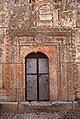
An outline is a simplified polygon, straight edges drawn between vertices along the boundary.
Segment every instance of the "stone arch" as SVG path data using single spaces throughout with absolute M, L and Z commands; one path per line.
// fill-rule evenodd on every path
M 48 1 L 42 1 L 38 2 L 35 6 L 35 10 L 38 11 L 39 8 L 44 5 L 51 5 L 53 8 L 55 3 L 51 0 Z
M 51 26 L 51 27 L 55 25 L 55 26 L 58 25 L 58 11 L 55 7 L 55 2 L 51 0 L 47 1 L 41 1 L 34 5 L 36 6 L 34 6 L 35 14 L 33 15 L 34 21 L 33 22 L 34 26 Z
M 46 55 L 44 56 L 48 58 L 47 54 L 41 51 L 33 52 L 34 51 L 30 52 L 24 57 L 26 58 L 27 57 L 31 54 L 36 53 L 40 53 L 44 55 Z

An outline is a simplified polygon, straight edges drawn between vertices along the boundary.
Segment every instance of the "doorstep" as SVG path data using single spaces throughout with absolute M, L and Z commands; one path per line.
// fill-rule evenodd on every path
M 80 103 L 76 102 L 78 101 L 69 102 L 57 101 L 53 102 L 47 101 L 46 102 L 42 101 L 41 102 L 35 101 L 30 102 L 26 101 L 27 102 L 0 102 L 0 114 L 2 112 L 6 112 L 11 113 L 9 112 L 14 113 L 30 113 L 35 112 L 33 113 L 40 112 L 47 112 L 62 111 L 80 111 Z

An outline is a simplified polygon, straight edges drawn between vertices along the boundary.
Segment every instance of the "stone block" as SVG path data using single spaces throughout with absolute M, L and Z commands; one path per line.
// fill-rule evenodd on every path
M 72 111 L 72 102 L 40 102 L 34 101 L 32 102 L 23 102 L 19 104 L 19 112 L 21 113 L 28 112 L 26 113 L 39 112 L 48 112 L 61 111 Z
M 76 102 L 73 102 L 73 111 L 80 111 L 80 104 L 77 100 Z
M 17 113 L 18 111 L 18 103 L 16 102 L 0 102 L 0 113 L 8 112 L 12 112 Z

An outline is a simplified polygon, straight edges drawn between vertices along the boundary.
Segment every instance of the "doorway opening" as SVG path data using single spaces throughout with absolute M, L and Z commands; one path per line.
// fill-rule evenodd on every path
M 26 74 L 25 72 L 26 76 L 25 75 L 26 79 L 26 83 L 25 86 L 26 88 L 25 93 L 26 97 L 25 95 L 27 101 L 48 101 L 49 99 L 49 61 L 48 57 L 44 54 L 39 52 L 35 53 L 30 53 L 30 54 L 26 56 L 25 61 L 25 70 Z

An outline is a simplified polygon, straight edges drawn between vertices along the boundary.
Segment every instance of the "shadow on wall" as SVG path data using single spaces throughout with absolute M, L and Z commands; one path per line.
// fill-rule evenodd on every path
M 0 112 L 2 109 L 2 104 L 0 104 Z

